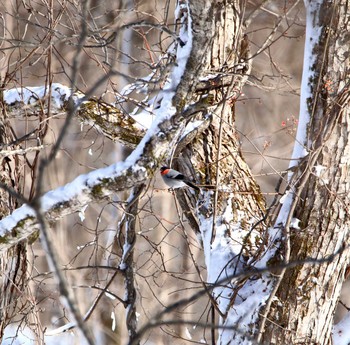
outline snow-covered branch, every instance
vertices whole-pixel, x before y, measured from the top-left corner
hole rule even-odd
[[[189,8],[181,9],[184,24],[180,32],[181,45],[177,45],[176,56],[177,64],[173,67],[168,81],[159,95],[160,106],[154,110],[155,119],[139,144],[126,160],[78,177],[70,183],[45,194],[40,198],[40,208],[50,222],[56,221],[68,214],[79,211],[90,202],[98,201],[115,192],[131,188],[141,183],[152,177],[154,171],[167,155],[170,148],[174,146],[174,140],[178,139],[180,129],[185,127],[183,114],[184,106],[194,90],[193,75],[201,69],[201,62],[205,53],[206,37],[200,36],[200,40],[192,40],[192,21],[189,15]],[[13,245],[31,236],[39,229],[35,214],[30,205],[24,205],[11,215],[0,222],[0,239],[1,247],[0,252],[3,252]],[[206,27],[203,23],[207,18],[197,18],[196,25]],[[13,100],[20,96],[20,91],[12,91]],[[28,95],[24,100],[22,95],[20,100],[27,102],[32,96]],[[59,90],[57,97],[61,99],[62,95]],[[32,89],[29,94],[34,94]],[[37,94],[40,90],[34,90]],[[68,89],[66,94],[70,94]]]
[[[180,31],[180,36],[182,44],[178,44],[175,53],[177,63],[173,68],[167,82],[159,93],[158,98],[159,106],[154,111],[154,121],[136,148],[125,161],[79,176],[71,182],[64,186],[48,192],[40,198],[40,208],[49,222],[53,222],[69,214],[80,211],[84,206],[91,202],[99,201],[117,191],[128,189],[145,182],[153,176],[154,171],[164,159],[179,138],[180,130],[184,128],[187,119],[183,116],[193,116],[186,113],[185,105],[195,90],[193,75],[200,71],[208,42],[205,32],[207,17],[203,16],[196,17],[196,25],[202,34],[192,38],[192,18],[189,14],[189,8],[183,3],[178,11],[182,17],[183,25]],[[39,229],[35,214],[30,205],[25,204],[0,222],[0,252],[3,252],[15,244],[34,235]],[[16,103],[25,104],[34,102],[40,104],[40,99],[46,97],[48,91],[44,88],[23,89],[9,89],[5,98],[8,105],[16,106]],[[58,108],[71,96],[70,90],[60,85],[55,84],[51,89],[51,96]],[[75,102],[81,102],[84,96],[79,94],[72,95]],[[79,105],[83,116],[87,115],[82,111],[90,106],[84,102]],[[110,106],[103,104],[102,108],[108,119]],[[94,109],[101,109],[101,105],[97,102],[93,104]],[[125,121],[132,124],[132,120],[126,119]],[[95,116],[97,112],[91,111]],[[134,133],[143,133],[139,131]]]
[[[60,115],[67,111],[69,98],[72,97],[73,101],[78,107],[75,114],[78,119],[83,123],[93,127],[107,138],[131,148],[135,148],[146,132],[146,128],[140,126],[134,118],[121,110],[116,105],[110,104],[96,98],[85,99],[85,95],[79,92],[72,92],[69,87],[58,83],[54,83],[49,87],[28,87],[8,89],[3,91],[4,103],[10,118],[22,118],[30,116],[37,116],[43,111],[50,111],[51,116]],[[50,109],[47,109],[47,100],[49,96],[51,98]]]

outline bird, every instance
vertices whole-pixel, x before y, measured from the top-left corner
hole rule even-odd
[[[180,188],[188,186],[200,192],[200,188],[190,181],[188,177],[184,176],[183,174],[176,170],[170,168],[166,166],[162,166],[160,170],[161,175],[165,183],[171,188]]]

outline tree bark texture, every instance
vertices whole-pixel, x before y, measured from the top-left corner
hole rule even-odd
[[[211,42],[204,64],[205,68],[197,86],[197,99],[201,99],[206,108],[197,115],[197,119],[204,121],[209,118],[209,125],[187,145],[175,153],[175,162],[188,176],[195,176],[193,171],[200,171],[196,176],[197,183],[204,185],[203,189],[196,199],[190,191],[185,197],[183,190],[177,193],[180,203],[203,244],[208,273],[207,283],[215,284],[219,281],[244,271],[264,249],[265,233],[264,219],[265,215],[265,202],[258,186],[241,154],[239,138],[235,128],[235,104],[247,79],[251,61],[247,37],[244,33],[241,9],[239,0],[226,3],[213,5],[210,28],[205,34]],[[244,281],[227,280],[227,284],[214,289],[211,301],[222,326],[226,327],[219,332],[219,343],[224,343],[220,334],[225,333],[225,339],[230,338],[233,344],[238,344],[240,338],[234,341],[235,331],[230,322],[230,311],[240,307],[241,300],[237,294]],[[253,328],[248,326],[242,331],[250,333]],[[193,2],[192,10],[198,6],[201,2]],[[195,27],[193,32],[198,32]]]
[[[139,209],[139,198],[144,189],[145,185],[142,184],[134,188],[129,199],[125,214],[120,223],[119,226],[123,225],[125,232],[124,237],[123,254],[119,267],[123,273],[124,277],[125,294],[126,324],[130,341],[136,344],[141,343],[136,339],[137,331],[137,305],[136,307],[137,294],[135,280],[134,246],[135,246],[137,236],[136,235],[137,217]],[[119,232],[122,230],[119,227]],[[119,238],[121,234],[119,233]]]
[[[197,176],[197,183],[208,187],[211,201],[215,199],[215,193],[209,191],[217,188],[217,202],[216,209],[217,215],[221,215],[232,201],[230,208],[234,215],[233,222],[241,223],[242,228],[250,229],[250,222],[260,220],[264,212],[265,205],[259,188],[241,154],[238,134],[235,130],[235,103],[246,80],[250,62],[245,51],[243,59],[241,52],[242,41],[246,40],[242,33],[241,13],[238,2],[230,2],[226,7],[215,5],[212,9],[211,31],[204,33],[211,42],[206,59],[204,71],[197,86],[196,97],[203,99],[205,110],[199,112],[197,118],[203,121],[210,120],[201,133],[186,145],[181,146],[181,150],[177,150],[175,156],[177,164],[190,176],[194,176],[194,171],[200,172]],[[209,209],[202,207],[196,217],[211,218],[214,210],[214,203]],[[201,195],[198,204],[203,205],[208,195]],[[199,2],[194,2],[192,7],[201,6]],[[213,242],[215,239],[215,232],[212,237]]]
[[[350,45],[349,32],[349,1],[323,1],[320,7],[312,13],[314,25],[319,25],[322,30],[319,41],[314,52],[316,61],[312,68],[315,73],[313,80],[309,80],[312,95],[308,102],[308,109],[310,116],[307,145],[308,154],[299,165],[291,181],[294,185],[296,207],[293,216],[301,220],[299,229],[290,229],[290,261],[308,258],[323,259],[332,254],[339,253],[333,261],[317,265],[301,265],[286,271],[281,282],[267,320],[267,327],[263,339],[268,344],[331,344],[331,334],[334,313],[338,300],[350,254],[348,248],[350,227],[349,208],[350,155],[349,132],[350,109],[349,104],[349,49]],[[310,6],[310,2],[306,0],[306,6]]]
[[[0,339],[2,339],[5,327],[16,319],[19,309],[25,315],[25,307],[28,302],[28,296],[26,296],[26,285],[28,281],[27,270],[27,266],[26,243],[20,243],[13,247],[8,251],[0,256],[0,297]],[[19,161],[15,156],[10,157],[0,157],[0,181],[11,187],[18,193],[21,191],[21,185],[20,166]],[[6,117],[6,113],[2,102],[0,105],[1,112],[0,123],[0,147],[4,148],[14,140],[11,130],[11,126]],[[0,219],[4,218],[18,207],[18,201],[15,197],[4,190],[0,188]]]

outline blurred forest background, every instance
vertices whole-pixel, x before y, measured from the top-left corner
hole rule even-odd
[[[299,107],[299,90],[302,70],[305,26],[303,1],[248,1],[244,16],[254,15],[247,30],[253,62],[250,78],[236,105],[236,121],[241,140],[243,154],[270,203],[274,196],[276,183],[287,167],[295,136]],[[79,71],[76,84],[78,90],[109,102],[115,102],[125,111],[132,111],[136,105],[142,106],[144,95],[134,92],[125,97],[120,94],[126,85],[153,72],[161,79],[163,62],[160,58],[167,50],[172,39],[166,32],[159,29],[163,26],[176,31],[174,20],[174,1],[94,1],[89,4],[87,27],[96,34],[90,37],[79,58]],[[142,198],[137,222],[139,227],[135,256],[137,280],[139,321],[142,325],[155,314],[180,297],[189,296],[202,287],[201,281],[206,275],[201,250],[172,194],[158,177],[152,180]],[[17,87],[40,86],[58,83],[70,86],[77,42],[81,28],[81,1],[3,0],[0,5],[0,82],[2,90]],[[66,217],[50,229],[61,264],[78,300],[81,311],[85,313],[100,290],[115,272],[120,252],[118,245],[118,223],[123,212],[126,194],[119,193],[102,204],[92,204],[83,212]],[[106,138],[92,127],[75,119],[56,158],[45,176],[45,191],[57,188],[73,180],[76,176],[111,164],[126,157],[130,150]],[[26,325],[30,325],[34,334],[40,334],[43,329],[59,327],[68,322],[67,313],[59,302],[57,285],[49,271],[44,250],[39,241],[29,247],[28,260],[33,278],[23,298],[23,309],[17,316],[17,323],[6,333],[10,340]],[[21,138],[29,133],[33,134],[19,143],[22,148],[44,144],[45,149],[17,157],[24,179],[20,179],[20,190],[28,198],[34,196],[38,164],[54,143],[63,124],[65,113],[39,112],[28,106],[24,117],[8,114],[14,138]],[[171,314],[177,325],[167,325],[151,330],[145,343],[156,344],[211,343],[211,328],[204,326],[211,322],[210,303],[206,296],[191,305],[180,308]],[[99,336],[100,344],[124,344],[126,337],[124,307],[120,300],[123,296],[123,277],[117,275],[109,289],[110,295],[105,295],[92,315],[95,335]],[[126,25],[142,21],[152,23],[154,27]],[[107,44],[102,44],[114,31],[117,35]],[[190,320],[199,326],[182,324],[182,320]],[[153,82],[154,89],[162,87],[161,82]],[[109,75],[110,67],[116,72]]]

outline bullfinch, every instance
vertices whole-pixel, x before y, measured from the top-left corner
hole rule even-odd
[[[179,188],[188,186],[194,189],[199,191],[201,189],[193,183],[185,176],[178,171],[175,170],[165,166],[162,166],[160,170],[161,175],[165,183],[171,188]]]

